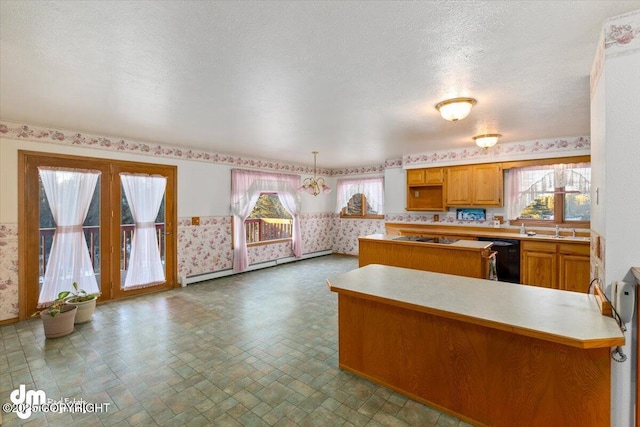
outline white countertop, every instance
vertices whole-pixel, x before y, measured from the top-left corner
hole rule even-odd
[[[360,239],[364,239],[393,242],[393,243],[417,245],[428,245],[447,248],[464,249],[475,249],[479,250],[486,249],[492,246],[494,244],[489,241],[485,241],[467,240],[461,239],[453,243],[420,242],[407,240],[395,240],[403,236],[379,234],[373,234],[358,238]]]
[[[464,227],[454,228],[447,225],[435,224],[407,223],[390,223],[396,228],[405,227],[415,232],[421,232],[427,235],[468,236],[493,238],[497,240],[504,239],[511,239],[524,241],[533,240],[544,241],[558,243],[571,243],[586,244],[590,242],[590,237],[586,236],[574,236],[566,234],[566,229],[561,230],[564,234],[556,238],[553,234],[536,233],[532,235],[522,234],[516,231],[512,232],[507,232],[502,229],[487,228],[482,231],[475,229],[464,230]]]
[[[624,344],[624,336],[613,319],[600,314],[594,295],[522,285],[387,266],[372,264],[328,279],[327,283],[332,291],[384,302],[471,323],[581,348],[609,347]]]

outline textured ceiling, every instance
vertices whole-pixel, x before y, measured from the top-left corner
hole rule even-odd
[[[319,150],[319,167],[371,166],[412,153],[473,145],[472,136],[481,133],[502,133],[504,142],[589,134],[589,73],[604,19],[640,8],[640,1],[486,2],[170,2],[118,1],[84,2],[0,1],[0,119],[259,158],[306,164],[312,163],[311,150]],[[443,121],[433,105],[454,96],[470,96],[479,100],[468,118],[459,122]]]

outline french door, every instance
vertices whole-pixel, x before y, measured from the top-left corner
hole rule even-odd
[[[52,210],[40,176],[42,169],[100,174],[82,226],[88,252],[101,295],[98,301],[103,302],[140,294],[164,290],[176,286],[177,281],[175,224],[176,220],[176,167],[172,166],[32,152],[19,151],[19,289],[20,319],[25,319],[36,310],[43,285],[46,271],[51,268],[51,251],[56,233],[64,233],[66,228],[56,224],[52,214]],[[147,181],[162,182],[155,192],[153,212],[148,212]],[[145,279],[150,263],[156,273],[153,279]],[[131,181],[142,183],[136,192],[131,192]],[[145,237],[146,245],[140,251],[141,237]],[[141,211],[149,217],[142,219]],[[128,180],[129,184],[123,185]]]

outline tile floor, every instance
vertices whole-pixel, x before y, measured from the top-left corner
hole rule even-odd
[[[100,305],[90,323],[76,326],[75,332],[64,338],[45,340],[39,318],[0,327],[0,403],[10,402],[8,395],[22,383],[29,390],[43,390],[50,399],[80,399],[95,404],[108,403],[107,412],[79,414],[34,413],[26,420],[21,420],[13,413],[2,413],[3,426],[24,425],[81,426],[178,425],[195,426],[464,426],[468,424],[337,368],[337,296],[327,289],[325,278],[357,267],[357,258],[331,255],[200,283],[162,293]]]

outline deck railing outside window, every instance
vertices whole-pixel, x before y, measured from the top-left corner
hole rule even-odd
[[[280,219],[266,218],[256,219],[254,218],[245,220],[246,238],[248,244],[253,243],[271,240],[292,238],[292,233],[293,219]]]
[[[95,226],[87,226],[83,228],[86,241],[88,246],[90,258],[96,275],[100,275],[100,256],[99,233],[100,228]],[[39,231],[40,277],[41,282],[45,274],[47,263],[51,248],[55,232],[55,228],[41,228]],[[127,264],[129,259],[131,247],[131,242],[135,228],[132,223],[127,225],[121,225],[119,249],[120,255],[120,264],[123,271],[127,269]],[[165,242],[164,235],[164,223],[155,225],[159,248],[162,260],[164,263],[164,246]]]

